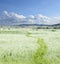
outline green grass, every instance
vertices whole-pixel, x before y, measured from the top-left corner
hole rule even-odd
[[[21,34],[21,32],[19,31],[0,31],[0,34]]]
[[[46,60],[45,55],[47,52],[48,47],[47,46],[43,39],[38,38],[37,42],[39,45],[39,46],[36,52],[33,56],[35,64],[48,64],[47,59]]]
[[[36,31],[38,30],[30,30],[24,29],[26,30],[20,29],[18,30],[0,30],[0,64],[60,64],[60,37],[59,33],[60,35],[60,30],[59,29],[54,31],[47,29],[49,30],[41,30],[43,29]]]

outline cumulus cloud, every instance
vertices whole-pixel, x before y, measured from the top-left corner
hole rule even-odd
[[[32,24],[53,24],[60,23],[60,17],[55,17],[51,18],[43,15],[42,14],[32,15],[26,16],[19,14],[13,12],[3,11],[3,13],[1,17],[0,18],[0,25],[18,25],[24,23],[25,23],[29,24],[27,23]]]
[[[3,11],[4,15],[9,16],[9,13],[7,11]]]
[[[29,15],[30,20],[31,19],[34,19],[36,17],[33,15]]]
[[[48,23],[49,18],[41,14],[37,14],[39,15],[36,15],[36,20],[37,18],[38,23],[42,23],[43,24]]]
[[[0,21],[0,25],[15,25],[26,22],[25,19],[26,17],[22,15],[16,14],[18,13],[11,12],[3,11],[3,13],[1,17],[0,18],[1,18]]]
[[[25,16],[17,14],[18,13],[11,12],[3,11],[4,15],[10,17],[15,17],[19,19],[22,19],[27,18]]]

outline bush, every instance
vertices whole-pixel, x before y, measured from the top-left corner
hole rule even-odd
[[[32,34],[31,33],[27,31],[26,33],[26,37],[27,35],[28,37]]]

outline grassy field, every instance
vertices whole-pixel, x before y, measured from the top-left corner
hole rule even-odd
[[[0,64],[60,64],[60,29],[52,30],[54,29],[42,29],[38,30],[34,29],[35,30],[31,29],[25,29],[19,28],[21,29],[17,29],[13,28],[15,29],[12,28],[8,30],[7,28],[3,29],[0,29]]]

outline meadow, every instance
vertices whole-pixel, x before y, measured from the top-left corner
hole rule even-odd
[[[11,29],[5,28],[6,29],[0,28],[0,64],[60,64],[60,29],[37,29],[39,30],[33,29],[19,28],[9,28]]]

